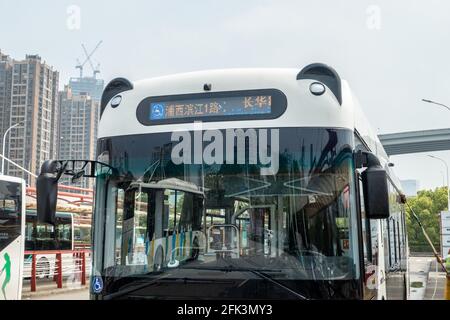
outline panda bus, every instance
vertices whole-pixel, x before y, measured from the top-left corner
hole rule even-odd
[[[69,159],[50,160],[44,163],[38,181],[38,214],[44,220],[53,221],[55,187],[61,174],[71,175],[73,179],[94,178],[96,184],[93,233],[92,299],[405,299],[409,298],[408,251],[403,194],[383,147],[364,116],[348,84],[329,66],[318,63],[299,69],[243,69],[213,70],[171,75],[133,82],[117,77],[107,85],[102,95],[96,159],[79,160]]]

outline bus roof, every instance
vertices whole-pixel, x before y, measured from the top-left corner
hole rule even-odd
[[[183,191],[203,195],[203,194],[195,184],[175,178],[170,178],[154,182],[145,183],[141,182],[132,182],[131,186],[147,188],[154,189],[169,189]]]
[[[327,87],[325,93],[319,96],[313,95],[310,91],[310,85],[318,79],[299,77],[301,69],[293,68],[249,68],[247,69],[226,69],[199,71],[163,76],[137,81],[130,83],[126,91],[120,92],[122,99],[120,105],[114,108],[110,106],[110,102],[106,103],[100,121],[98,138],[150,133],[198,130],[198,125],[193,122],[178,124],[144,125],[139,122],[136,116],[136,108],[142,100],[149,97],[154,97],[187,94],[205,93],[204,84],[210,84],[210,92],[219,92],[266,89],[277,89],[284,93],[287,99],[287,106],[286,111],[276,119],[206,122],[201,123],[201,129],[250,128],[301,127],[345,128],[358,132],[372,152],[378,156],[383,166],[394,176],[391,169],[387,165],[389,159],[375,132],[371,127],[349,85],[346,81],[339,78],[341,95],[338,99],[331,89]],[[396,184],[400,185],[397,179]]]
[[[18,183],[26,185],[25,184],[25,180],[21,178],[5,175],[0,174],[0,181],[5,181]]]
[[[145,126],[138,121],[136,115],[136,108],[143,98],[161,96],[200,93],[205,93],[204,84],[211,84],[211,92],[219,92],[264,89],[278,89],[286,95],[287,101],[287,110],[277,119],[259,120],[206,122],[202,123],[203,129],[239,128],[278,127],[332,127],[353,129],[354,125],[351,96],[344,80],[342,88],[342,106],[330,89],[320,96],[313,96],[309,89],[310,84],[316,80],[309,79],[297,80],[300,69],[254,69],[229,69],[192,72],[159,77],[133,82],[133,89],[121,92],[122,100],[119,106],[114,108],[107,104],[101,118],[99,128],[99,138],[123,135],[193,130],[194,123],[174,124],[169,124],[153,126]]]

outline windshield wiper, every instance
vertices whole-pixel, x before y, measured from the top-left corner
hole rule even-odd
[[[248,272],[254,270],[254,271],[265,272],[282,272],[282,270],[280,269],[276,269],[256,268],[250,268],[236,267],[232,265],[227,265],[229,266],[220,266],[216,267],[210,266],[184,266],[179,268],[179,269],[183,269],[204,270],[220,271],[229,272]]]
[[[147,282],[148,281],[138,281],[130,283],[130,287],[111,294],[104,297],[105,300],[115,299],[116,298],[132,292],[137,290],[142,289],[150,285],[155,283],[160,280],[170,276],[172,274],[163,274],[163,275],[152,280]],[[139,286],[139,283],[143,283],[141,284]]]
[[[295,296],[300,299],[305,300],[309,299],[281,283],[264,274],[264,272],[283,272],[279,269],[258,269],[235,267],[230,265],[226,267],[195,267],[195,266],[179,268],[180,269],[209,270],[217,271],[230,272],[249,272],[261,278],[274,284]],[[170,278],[171,274],[165,274],[150,281],[145,281],[133,282],[129,287],[118,292],[113,293],[104,297],[105,301],[106,300],[114,299],[144,288],[149,286],[157,282],[166,278]],[[182,279],[187,280],[187,278],[180,278]]]
[[[268,276],[263,273],[263,272],[255,270],[250,270],[250,272],[259,276],[274,284],[275,284],[287,291],[296,296],[300,299],[305,300],[309,300],[306,297],[293,290],[279,282]]]
[[[294,295],[300,299],[304,300],[308,300],[308,298],[293,290],[283,284],[264,274],[264,272],[283,272],[279,269],[264,269],[248,268],[236,267],[232,265],[230,265],[223,267],[198,267],[192,266],[180,268],[183,269],[206,270],[220,271],[229,272],[249,272],[258,276],[276,285]]]
[[[125,289],[121,289],[120,291],[104,296],[104,300],[109,300],[118,298],[132,293],[139,290],[158,283],[160,281],[180,281],[185,284],[191,282],[197,282],[201,281],[203,283],[219,283],[222,281],[215,279],[204,279],[206,280],[191,278],[184,277],[176,278],[171,278],[172,274],[166,274],[150,281],[140,280],[136,280],[126,286],[125,285]],[[185,298],[188,299],[193,297],[186,296]],[[138,296],[136,297],[147,298],[145,297]],[[160,299],[165,297],[157,297]]]

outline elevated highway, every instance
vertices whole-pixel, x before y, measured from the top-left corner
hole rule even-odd
[[[379,138],[388,155],[395,155],[426,152],[450,150],[450,128],[446,129],[439,129],[416,131],[403,132],[379,135]]]

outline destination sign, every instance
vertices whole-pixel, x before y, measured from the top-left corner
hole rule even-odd
[[[279,90],[266,88],[248,90],[211,92],[145,97],[138,105],[136,111],[136,117],[141,124],[148,126],[167,124],[191,123],[197,121],[205,122],[226,121],[240,121],[274,119],[277,118],[284,113],[287,107],[287,100],[285,94]]]
[[[242,96],[206,98],[182,100],[150,102],[149,121],[189,118],[216,117],[268,114],[272,112],[272,95],[247,95]]]

